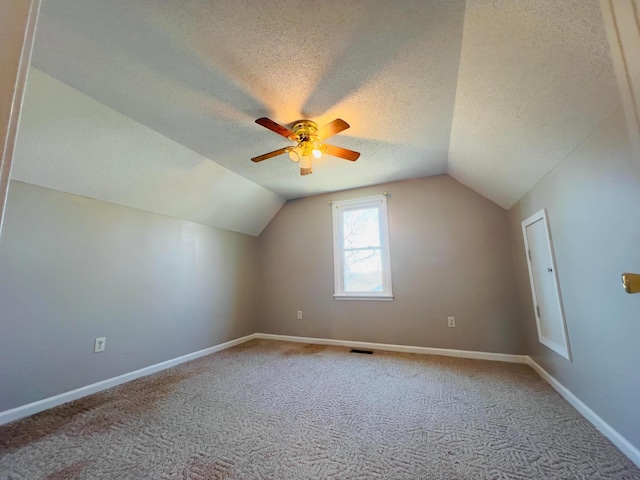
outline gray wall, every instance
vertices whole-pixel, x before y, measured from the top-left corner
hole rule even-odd
[[[254,276],[257,264],[257,238],[250,236],[106,203],[18,182],[11,182],[4,228],[0,242],[0,411],[8,409],[199,350],[255,331]],[[107,336],[106,352],[92,354],[94,337]]]
[[[261,292],[260,331],[269,333],[506,353],[519,353],[523,350],[514,281],[507,212],[448,176],[435,176],[288,201],[260,236]],[[388,202],[394,301],[333,301],[332,217],[328,201],[362,197],[379,194],[388,189],[392,195]],[[456,316],[457,328],[447,328],[447,316]],[[296,310],[303,310],[303,320],[296,320]]]
[[[527,352],[538,363],[634,445],[640,449],[640,414],[638,410],[640,399],[640,295],[627,295],[621,287],[620,275],[625,271],[640,272],[640,159],[633,158],[622,111],[618,111],[594,132],[566,159],[513,207],[509,213],[514,249],[515,263]],[[543,208],[547,208],[557,263],[557,267],[565,310],[573,362],[569,362],[538,342],[520,224],[521,220]]]

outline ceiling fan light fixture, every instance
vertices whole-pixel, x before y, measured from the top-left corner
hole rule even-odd
[[[297,146],[299,147],[291,148],[289,151],[289,159],[296,163],[300,162],[301,158],[303,157],[303,153],[301,147]]]
[[[307,175],[312,173],[312,158],[319,159],[324,154],[354,162],[359,158],[360,153],[343,148],[323,143],[327,139],[349,128],[349,124],[341,119],[336,119],[319,129],[315,122],[308,120],[301,120],[295,123],[291,130],[265,117],[256,119],[256,123],[290,140],[297,142],[296,146],[286,147],[250,159],[256,163],[286,153],[293,162],[299,163],[301,175]]]
[[[308,155],[304,155],[301,159],[299,164],[301,169],[306,169],[311,170],[312,168],[312,157]]]

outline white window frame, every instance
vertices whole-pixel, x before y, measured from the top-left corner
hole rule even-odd
[[[387,208],[387,195],[379,195],[370,197],[332,202],[333,232],[334,262],[334,279],[335,287],[334,300],[393,300],[389,246],[389,234]],[[343,261],[344,255],[342,214],[345,210],[360,209],[374,206],[379,210],[378,220],[380,231],[380,246],[382,269],[383,290],[379,292],[344,292],[344,265]]]

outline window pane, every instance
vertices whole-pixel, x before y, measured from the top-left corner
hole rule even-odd
[[[343,216],[343,244],[345,249],[355,248],[380,247],[380,236],[378,214],[379,210],[375,207],[344,211]]]
[[[383,284],[381,254],[380,249],[365,249],[367,250],[349,251],[344,252],[344,292],[379,292],[383,291]]]

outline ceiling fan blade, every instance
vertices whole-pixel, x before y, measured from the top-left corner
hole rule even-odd
[[[337,119],[318,129],[315,134],[322,140],[326,139],[351,127],[348,123],[341,119]]]
[[[290,139],[295,141],[299,137],[292,131],[283,126],[282,126],[266,117],[263,117],[256,120],[255,122],[260,125],[282,136]]]
[[[323,145],[327,148],[324,151],[326,154],[347,160],[352,161],[356,161],[359,157],[361,153],[354,151],[331,145]]]
[[[308,175],[312,173],[312,168],[300,168],[300,174],[301,176]]]
[[[251,159],[252,161],[257,163],[270,158],[286,153],[288,150],[288,148],[282,148],[259,156],[258,156]]]

